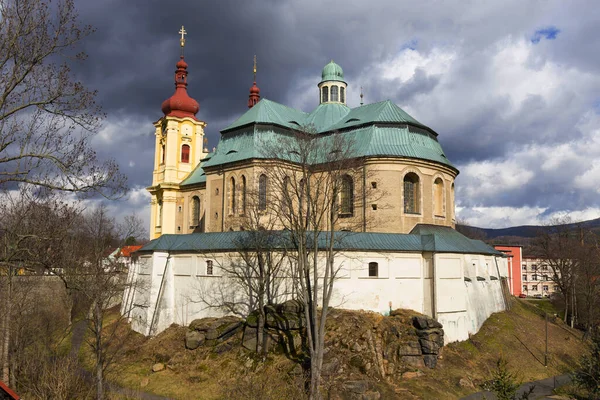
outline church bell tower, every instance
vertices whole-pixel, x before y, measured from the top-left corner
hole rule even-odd
[[[180,43],[181,51],[180,60],[176,63],[175,80],[175,93],[162,103],[163,117],[154,123],[155,129],[155,155],[152,185],[148,189],[152,196],[151,205],[151,215],[150,238],[154,239],[163,234],[176,234],[176,214],[179,185],[185,178],[198,165],[205,155],[203,150],[205,122],[195,117],[199,110],[199,105],[197,101],[189,96],[187,92],[187,85],[188,65],[184,59],[185,36],[187,33],[182,25]]]

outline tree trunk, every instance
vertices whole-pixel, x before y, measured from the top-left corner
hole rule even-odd
[[[104,362],[103,358],[102,339],[102,314],[100,304],[96,301],[94,305],[95,333],[95,342],[96,364],[96,370],[97,400],[104,400],[103,373],[103,366]]]
[[[2,361],[3,359],[2,370],[2,380],[8,384],[10,384],[10,362],[9,358],[11,325],[12,303],[12,268],[8,266],[6,301],[6,312],[4,317],[3,326]]]

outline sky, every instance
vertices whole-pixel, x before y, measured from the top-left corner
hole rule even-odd
[[[179,29],[183,24],[187,32],[185,58],[189,65],[188,93],[200,103],[199,119],[207,122],[208,148],[218,145],[219,132],[244,112],[252,79],[253,55],[258,59],[257,81],[261,96],[309,112],[317,106],[321,68],[332,59],[343,67],[348,87],[348,106],[359,106],[362,85],[366,104],[389,99],[436,132],[448,158],[461,171],[456,180],[457,219],[475,226],[493,228],[542,223],[567,213],[574,220],[600,218],[600,9],[595,1],[424,1],[276,0],[162,1],[148,0],[114,1],[76,1],[82,23],[94,26],[97,31],[81,43],[89,59],[73,68],[76,77],[97,92],[107,118],[92,143],[101,157],[117,159],[132,188],[127,197],[108,206],[119,216],[134,213],[149,222],[149,195],[145,188],[151,184],[154,148],[153,122],[162,117],[161,102],[174,93],[173,74],[179,54]]]

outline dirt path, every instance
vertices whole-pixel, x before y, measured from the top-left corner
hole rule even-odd
[[[529,398],[531,400],[548,399],[554,394],[553,389],[567,384],[571,382],[571,378],[570,375],[562,375],[523,384],[520,388],[518,393],[521,394],[529,390],[530,387],[534,386],[534,390]],[[465,397],[461,400],[476,400],[483,399],[494,400],[498,398],[495,395],[487,391],[484,391],[475,393]]]
[[[109,391],[115,394],[124,396],[128,399],[153,400],[173,400],[166,397],[159,396],[154,394],[122,387],[112,383],[107,383],[106,385]],[[88,323],[87,318],[74,323],[71,341],[70,357],[77,359],[78,357],[79,351],[83,342]],[[88,371],[81,367],[80,372],[85,378],[91,382],[93,382],[93,375]]]

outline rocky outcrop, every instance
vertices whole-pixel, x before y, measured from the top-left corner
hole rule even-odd
[[[241,331],[244,325],[242,319],[236,317],[228,316],[221,318],[206,318],[194,320],[189,326],[189,330],[186,334],[185,343],[186,348],[192,350],[197,348],[202,344],[213,346],[225,341]]]

